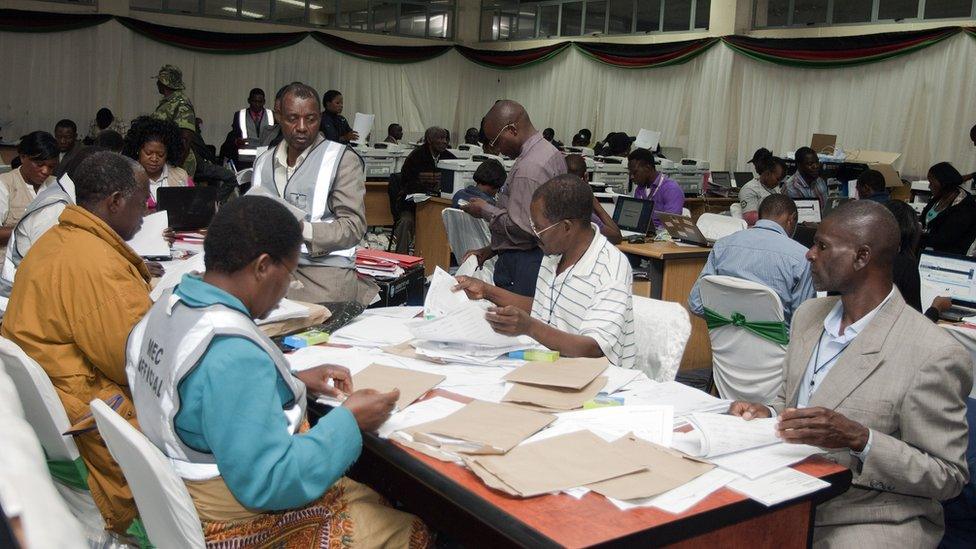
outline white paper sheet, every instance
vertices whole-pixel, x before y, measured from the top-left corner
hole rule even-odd
[[[332,333],[329,342],[356,345],[367,347],[382,347],[401,344],[412,339],[410,332],[406,326],[407,322],[402,319],[377,316],[364,316]]]
[[[673,406],[641,406],[615,406],[560,413],[552,424],[523,442],[525,444],[580,430],[588,430],[610,442],[631,433],[640,438],[659,445],[670,447],[674,425],[673,420]]]
[[[829,487],[830,483],[791,468],[785,468],[776,472],[754,480],[746,479],[738,479],[730,483],[728,487],[767,506],[770,506]]]
[[[407,428],[443,418],[465,407],[464,403],[442,397],[434,397],[429,399],[415,403],[392,415],[378,430],[378,435],[383,439],[389,438],[392,433]]]
[[[691,412],[710,411],[722,412],[727,411],[731,401],[719,399],[699,390],[674,381],[661,383],[651,380],[638,380],[631,383],[625,387],[626,390],[615,395],[624,397],[626,405],[637,404],[647,404],[670,405],[674,407],[675,416],[684,416]]]
[[[144,217],[141,229],[127,244],[141,257],[151,257],[170,256],[170,246],[163,236],[163,232],[169,225],[168,212],[163,210]]]
[[[412,319],[423,312],[423,306],[394,306],[392,307],[386,307],[370,309],[365,310],[362,314],[364,316],[373,316],[402,319]]]
[[[357,112],[355,115],[352,130],[357,133],[359,137],[356,142],[361,143],[366,143],[367,138],[371,132],[372,127],[374,123],[375,115],[371,114],[365,114]]]
[[[490,402],[499,403],[505,395],[510,389],[512,384],[508,383],[499,383],[495,384],[487,385],[458,386],[447,388],[451,392],[471,398]]]
[[[256,324],[261,325],[293,319],[304,318],[309,316],[310,312],[309,308],[297,302],[284,298],[279,303],[269,314],[265,319],[257,320]]]
[[[455,273],[455,277],[464,276],[473,277],[478,267],[478,261],[476,256],[472,255],[460,265]]]
[[[204,272],[205,268],[204,257],[204,253],[199,253],[185,260],[168,262],[164,266],[165,272],[150,294],[151,299],[155,302],[162,296],[163,292],[178,285],[184,274],[195,272]]]
[[[320,365],[331,364],[343,366],[349,369],[351,373],[355,374],[379,359],[383,356],[368,349],[344,348],[325,346],[319,345],[302,348],[285,355],[292,371],[303,371]]]
[[[710,459],[714,464],[725,469],[751,479],[758,478],[803,460],[812,455],[825,452],[818,447],[800,444],[779,443],[774,445],[728,454]]]
[[[660,142],[661,132],[659,131],[649,130],[641,128],[638,133],[634,145],[635,148],[640,148],[647,149],[651,151],[655,151]]]
[[[625,501],[607,498],[622,511],[638,507],[655,507],[670,513],[677,514],[683,513],[719,489],[740,478],[733,473],[716,468],[679,487],[654,497],[636,500]]]
[[[693,413],[686,418],[695,426],[695,432],[688,434],[694,436],[697,432],[699,441],[699,452],[694,452],[692,448],[675,446],[687,453],[710,458],[744,450],[769,446],[780,442],[775,433],[776,418],[761,418],[747,421],[740,417],[722,414],[704,413]]]
[[[425,319],[434,319],[443,317],[471,303],[471,301],[462,290],[454,293],[453,289],[457,284],[457,280],[438,266],[431,277],[429,286],[423,307]]]
[[[413,337],[419,339],[449,343],[474,344],[490,347],[494,346],[506,348],[520,345],[524,348],[534,347],[536,343],[528,337],[515,337],[499,334],[493,330],[485,317],[488,307],[475,302],[471,302],[453,311],[442,317],[431,320],[420,320],[410,321],[407,326]]]
[[[615,393],[628,385],[643,374],[641,370],[622,368],[610,365],[601,375],[607,376],[608,379],[606,384],[601,392],[609,394]]]

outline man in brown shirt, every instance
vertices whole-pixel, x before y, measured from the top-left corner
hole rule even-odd
[[[497,198],[497,206],[480,199],[473,199],[462,209],[471,215],[488,221],[491,233],[491,243],[489,247],[467,252],[477,256],[479,264],[498,254],[494,274],[494,285],[527,297],[534,295],[539,266],[543,255],[538,246],[537,234],[545,231],[545,227],[532,228],[530,209],[532,196],[537,188],[554,177],[568,172],[564,156],[536,130],[523,106],[512,100],[497,101],[484,120],[485,135],[490,139],[488,148],[496,148],[505,155],[516,160]]]

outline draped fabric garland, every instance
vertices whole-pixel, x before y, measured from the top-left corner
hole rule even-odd
[[[61,32],[99,25],[114,18],[132,31],[156,41],[188,50],[220,54],[250,54],[291,46],[311,36],[320,43],[338,52],[366,60],[387,63],[413,63],[433,59],[454,48],[467,59],[484,67],[503,70],[523,68],[550,60],[572,46],[589,58],[600,63],[621,68],[656,68],[682,64],[698,56],[720,41],[735,52],[760,61],[802,68],[838,68],[877,62],[918,51],[963,31],[976,39],[976,28],[948,27],[925,30],[844,37],[768,39],[732,36],[653,44],[628,44],[567,41],[547,46],[520,50],[485,50],[456,45],[397,46],[363,44],[318,31],[279,33],[225,33],[164,26],[125,17],[97,14],[63,14],[3,9],[0,13],[0,32]]]

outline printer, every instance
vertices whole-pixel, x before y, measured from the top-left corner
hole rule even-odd
[[[450,198],[458,191],[474,183],[473,175],[481,163],[489,159],[495,159],[502,163],[507,172],[515,161],[507,161],[497,156],[482,154],[475,154],[468,158],[441,160],[437,162],[436,167],[441,175],[441,197]]]
[[[403,149],[399,144],[385,143],[376,143],[371,146],[360,145],[355,147],[356,152],[361,156],[364,162],[364,171],[367,179],[386,179],[391,174],[399,172],[404,160],[410,151]]]
[[[578,154],[585,157],[590,158],[594,157],[594,150],[588,147],[572,146],[564,146],[560,148],[560,151],[567,155],[572,154]]]
[[[475,145],[465,144],[461,144],[456,148],[447,149],[451,153],[458,159],[468,159],[475,155],[483,155],[484,153],[482,147]]]
[[[604,184],[608,190],[621,194],[627,194],[629,189],[629,174],[627,166],[627,159],[622,157],[594,157],[592,181]]]
[[[660,160],[661,164],[658,169],[674,180],[682,189],[686,196],[699,196],[702,194],[703,182],[709,171],[709,165],[708,161],[691,158],[682,158],[679,162],[674,162],[664,159]]]

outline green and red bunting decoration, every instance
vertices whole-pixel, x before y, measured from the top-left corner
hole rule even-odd
[[[678,42],[640,45],[628,44],[578,42],[573,43],[582,53],[593,59],[603,63],[622,68],[654,68],[680,64],[688,61],[704,52],[719,41],[716,37],[703,39]]]
[[[307,36],[308,32],[284,33],[268,33],[246,34],[213,32],[164,26],[123,17],[116,17],[117,21],[136,33],[158,42],[179,48],[208,53],[221,54],[250,54],[268,51],[296,44]]]
[[[963,27],[963,31],[967,33],[967,34],[975,39],[976,39],[976,27]]]
[[[332,35],[320,32],[311,32],[312,36],[322,44],[334,50],[344,54],[371,61],[390,63],[411,63],[429,60],[444,54],[452,48],[450,44],[429,46],[385,46],[361,44]]]
[[[0,31],[5,32],[60,32],[84,28],[99,25],[111,19],[112,15],[92,14],[68,14],[26,11],[7,9],[0,9]]]
[[[498,69],[514,69],[527,67],[551,59],[569,47],[572,42],[563,42],[549,46],[522,50],[479,50],[462,46],[455,46],[458,52],[470,61],[489,68]]]
[[[844,37],[784,39],[762,39],[733,36],[723,37],[724,43],[737,52],[758,60],[789,66],[807,68],[832,68],[852,66],[882,61],[920,50],[937,43],[959,32],[960,27],[946,27],[926,30]]]

